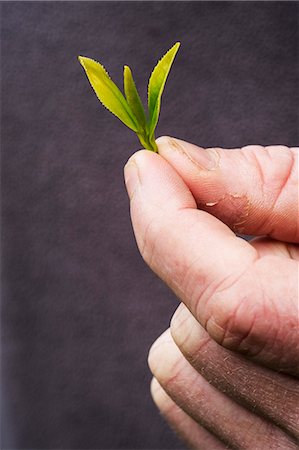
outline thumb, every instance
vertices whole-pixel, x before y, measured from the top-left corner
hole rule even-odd
[[[130,207],[133,226],[138,246],[144,259],[158,276],[168,284],[215,341],[227,348],[244,353],[249,357],[265,365],[297,375],[299,366],[298,337],[298,264],[292,259],[276,256],[260,256],[254,247],[242,239],[238,238],[227,226],[205,211],[197,210],[195,201],[182,179],[165,159],[155,153],[144,150],[136,153],[131,157],[125,168],[126,183],[130,199]]]
[[[225,223],[236,232],[251,235],[268,235],[273,238],[290,242],[299,242],[298,185],[298,148],[290,148],[283,146],[272,146],[268,147],[254,146],[249,146],[239,149],[224,150],[220,148],[204,149],[178,139],[167,137],[162,137],[157,140],[160,155],[172,165],[182,178],[191,191],[200,209],[207,211]]]

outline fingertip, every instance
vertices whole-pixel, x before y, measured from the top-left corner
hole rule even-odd
[[[150,388],[151,395],[154,401],[157,402],[158,398],[161,396],[163,396],[163,392],[164,392],[161,386],[155,377],[153,377],[151,381]]]
[[[146,160],[149,153],[155,154],[153,152],[149,152],[148,150],[143,149],[139,149],[130,156],[127,161],[125,165],[126,168],[126,165],[132,162],[137,163],[137,161],[141,161],[145,158]]]
[[[202,171],[208,171],[215,170],[219,167],[220,161],[219,153],[214,149],[206,149],[187,142],[180,139],[168,136],[163,136],[157,139],[159,154],[171,163],[180,172],[185,173],[187,180],[188,176],[192,176],[192,172],[194,169]]]
[[[172,408],[176,408],[175,404],[168,395],[154,376],[151,381],[150,390],[151,396],[153,400],[153,401],[162,414],[170,414],[171,407]]]
[[[160,212],[163,209],[165,213],[165,207],[176,207],[174,208],[189,207],[196,208],[196,204],[189,189],[173,167],[163,158],[159,154],[146,150],[137,150],[128,160],[125,166],[125,179],[127,179],[129,170],[133,166],[138,169],[138,177],[141,188],[143,202],[154,204]]]
[[[132,155],[130,157],[127,161],[124,167],[124,175],[125,183],[130,201],[132,199],[136,191],[138,186],[140,186],[143,177],[144,179],[144,171],[146,167],[150,168],[152,164],[150,160],[158,155],[143,149],[137,151]]]
[[[159,136],[156,140],[157,145],[160,150],[160,147],[163,148],[163,146],[167,146],[171,144],[170,143],[171,139],[173,138],[167,135],[161,135],[163,136]]]
[[[156,340],[152,345],[149,351],[148,356],[148,365],[153,374],[155,373],[157,369],[161,369],[160,356],[165,352],[165,348],[171,347],[173,343],[173,340],[170,331],[170,329],[168,329],[162,333]]]

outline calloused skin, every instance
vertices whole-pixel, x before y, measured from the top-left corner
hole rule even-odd
[[[141,150],[130,158],[125,168],[126,185],[129,194],[132,222],[138,246],[145,261],[174,292],[181,302],[171,321],[170,327],[154,342],[149,354],[149,365],[153,375],[151,390],[154,401],[171,426],[190,448],[212,450],[227,448],[261,450],[299,448],[299,326],[298,320],[299,240],[298,148],[249,146],[241,149],[203,149],[174,138],[162,137],[157,140],[159,154]],[[236,233],[256,236],[249,242],[237,237]]]

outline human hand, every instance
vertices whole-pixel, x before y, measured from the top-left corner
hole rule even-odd
[[[226,448],[251,449],[298,449],[299,429],[299,390],[297,378],[299,373],[298,289],[299,231],[298,196],[298,148],[252,146],[228,151],[220,149],[204,150],[181,141],[168,138],[161,138],[157,140],[160,156],[144,150],[131,157],[125,169],[126,184],[130,198],[132,220],[138,246],[146,262],[171,288],[182,302],[172,319],[170,328],[153,344],[149,356],[149,364],[153,374],[152,391],[153,398],[161,412],[186,443],[192,448],[210,450]],[[249,243],[236,236],[234,232],[262,237]]]

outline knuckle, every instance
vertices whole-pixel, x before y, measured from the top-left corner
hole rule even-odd
[[[260,227],[260,232],[263,233],[263,230],[271,228],[271,223],[273,229],[270,234],[275,234],[275,225],[285,218],[290,216],[290,211],[295,211],[294,205],[292,205],[297,194],[298,184],[298,151],[293,148],[289,148],[285,146],[270,146],[262,148],[250,148],[248,154],[255,170],[256,185],[258,186],[261,204],[265,212],[264,220],[261,220]],[[297,235],[298,227],[298,217],[294,216],[293,226],[295,230],[289,230],[290,233]]]
[[[268,281],[271,277],[265,278],[265,274],[271,272],[278,281],[277,287],[283,278],[283,274],[279,274],[279,268],[275,269],[272,257],[264,257],[256,260],[253,265],[237,277],[231,277],[227,279],[215,289],[206,302],[205,328],[212,338],[225,348],[244,354],[253,359],[264,362],[289,373],[298,373],[298,350],[297,315],[292,306],[292,301],[288,302],[289,308],[278,300],[284,295],[284,288],[277,290],[272,286],[269,287]],[[292,287],[288,286],[287,294],[293,298]]]
[[[285,192],[294,187],[297,188],[298,182],[298,152],[283,146],[279,146],[278,148],[274,147],[266,147],[266,150],[269,154],[272,159],[278,162],[274,166],[274,168],[270,174],[269,178],[270,184],[269,188],[273,187],[274,196],[273,197],[273,210]]]
[[[268,331],[266,328],[269,322],[266,319],[264,325],[261,324],[259,318],[266,310],[263,295],[263,291],[259,289],[259,294],[257,299],[256,287],[256,278],[252,270],[248,269],[238,276],[231,276],[222,281],[208,296],[205,300],[207,314],[204,326],[213,339],[214,339],[221,345],[232,350],[252,355],[257,354],[263,349],[265,339],[267,339],[267,333],[271,331],[271,326]]]
[[[298,153],[293,149],[283,146],[269,146],[263,148],[263,151],[256,149],[250,152],[254,166],[257,168],[260,175],[260,181],[263,186],[265,195],[272,195],[274,198],[280,195],[287,186],[293,181],[293,177],[297,179],[297,175],[296,166]]]
[[[234,191],[230,191],[218,198],[213,214],[232,226],[234,231],[245,234],[269,234],[274,237],[279,234],[286,219],[287,221],[287,235],[292,237],[291,240],[297,241],[299,235],[298,210],[296,200],[298,196],[298,148],[291,148],[284,146],[270,146],[266,147],[254,145],[243,147],[235,153],[236,159],[232,161],[243,171],[245,177],[240,177],[234,185]],[[229,180],[227,185],[231,189],[231,184]],[[223,203],[227,208],[222,208]]]

